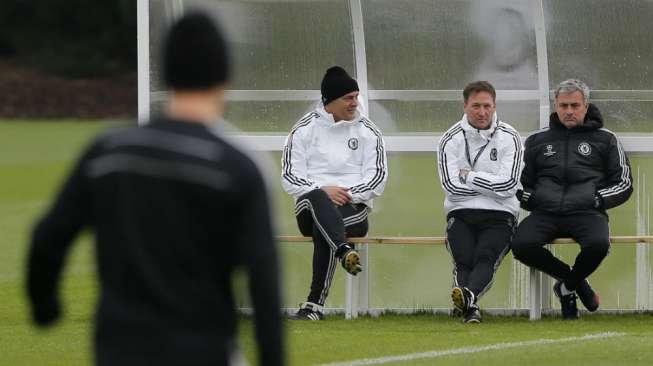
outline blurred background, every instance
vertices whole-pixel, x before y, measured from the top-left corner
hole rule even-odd
[[[0,0],[0,299],[0,365],[75,365],[91,363],[91,346],[92,324],[97,288],[92,238],[84,233],[73,248],[64,276],[62,295],[65,305],[63,326],[44,332],[31,325],[24,289],[25,262],[32,227],[39,216],[48,206],[78,154],[95,134],[108,128],[133,123],[137,115],[137,103],[136,0],[63,1],[59,0]]]
[[[488,79],[498,89],[497,110],[500,118],[516,127],[525,136],[547,125],[553,101],[551,92],[560,81],[574,76],[587,82],[593,90],[591,100],[602,110],[607,128],[618,133],[631,159],[636,192],[628,203],[610,212],[612,235],[648,234],[653,160],[653,1],[645,0],[241,0],[95,0],[0,0],[0,271],[0,305],[0,345],[47,349],[49,340],[32,338],[29,346],[11,343],[16,334],[29,334],[22,287],[23,262],[30,231],[35,219],[47,206],[78,153],[98,131],[135,122],[137,118],[159,112],[168,95],[160,80],[159,52],[162,34],[170,23],[187,10],[200,7],[219,18],[229,38],[235,71],[225,122],[268,161],[279,234],[298,235],[290,199],[279,186],[279,153],[285,136],[296,120],[317,104],[322,73],[331,65],[341,65],[359,80],[364,109],[385,134],[389,154],[390,176],[384,196],[375,202],[370,235],[405,236],[444,236],[443,195],[437,178],[435,152],[439,136],[462,116],[462,88],[471,80]],[[370,246],[368,307],[388,309],[449,309],[452,264],[444,246]],[[635,310],[653,308],[653,255],[647,245],[617,245],[591,280],[601,294],[603,309]],[[55,335],[77,339],[88,333],[96,287],[91,237],[83,234],[75,248],[65,275],[64,292],[70,320]],[[528,303],[527,271],[508,255],[499,269],[493,289],[481,300],[484,309],[525,309]],[[303,301],[309,288],[311,244],[281,243],[284,264],[284,306],[290,308]],[[342,310],[345,304],[345,276],[339,270],[326,307]],[[555,247],[556,253],[568,260],[577,254],[576,246]],[[23,352],[15,359],[23,363],[27,353],[39,365],[39,353]],[[239,297],[240,306],[249,306],[245,295]],[[137,48],[137,34],[147,47]],[[557,306],[549,297],[545,306]]]
[[[0,8],[0,118],[10,119],[127,119],[136,117],[137,100],[136,53],[136,6],[133,0],[66,1],[56,0],[29,1],[25,0],[1,0]]]

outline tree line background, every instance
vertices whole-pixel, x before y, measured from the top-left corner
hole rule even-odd
[[[136,48],[136,0],[0,0],[0,118],[130,118],[135,116],[137,103]]]

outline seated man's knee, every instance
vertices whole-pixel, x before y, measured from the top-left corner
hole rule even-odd
[[[537,243],[530,242],[524,241],[512,241],[511,248],[514,258],[527,265],[531,265],[535,261],[537,261],[539,256],[541,256],[541,245]]]
[[[521,257],[524,257],[528,255],[530,247],[529,243],[526,242],[515,237],[511,244],[511,249],[514,257],[520,260]]]
[[[298,225],[299,229],[302,235],[308,237],[313,235],[313,229],[312,225]]]
[[[491,264],[496,262],[499,258],[501,254],[502,253],[497,253],[494,251],[487,249],[489,250],[483,250],[479,252],[476,254],[474,266],[478,265],[480,263],[489,263]]]
[[[589,253],[597,257],[603,257],[607,256],[609,252],[610,246],[609,240],[597,240],[599,241],[594,241],[590,243],[583,245],[582,251]]]
[[[363,221],[365,222],[358,223],[345,228],[347,236],[348,237],[363,237],[367,234],[369,225],[367,221]]]

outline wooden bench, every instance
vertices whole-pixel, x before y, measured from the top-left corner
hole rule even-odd
[[[360,252],[364,270],[359,276],[346,276],[345,315],[346,319],[356,318],[360,310],[367,313],[368,307],[368,288],[369,280],[367,268],[368,268],[368,245],[444,245],[446,237],[398,237],[371,236],[367,237],[347,238],[348,242],[356,244]],[[542,284],[543,278],[541,272],[531,268],[529,272],[529,319],[536,320],[541,319],[542,309]],[[653,236],[610,236],[611,244],[648,244],[653,243]],[[311,237],[287,235],[277,236],[277,241],[294,243],[301,242],[312,242]],[[550,244],[576,244],[572,238],[560,238],[555,240]],[[638,254],[637,270],[639,273],[642,264]],[[360,287],[362,293],[360,295],[356,289]],[[361,299],[359,302],[359,294]]]

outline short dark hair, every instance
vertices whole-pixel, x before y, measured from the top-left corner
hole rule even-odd
[[[463,92],[464,102],[466,103],[471,95],[481,92],[485,92],[489,93],[492,97],[493,101],[496,101],[496,92],[494,87],[489,82],[485,81],[475,81],[470,83],[464,88]]]

